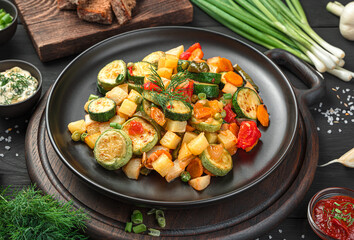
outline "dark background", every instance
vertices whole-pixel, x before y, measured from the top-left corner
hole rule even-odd
[[[321,101],[310,108],[317,127],[314,131],[318,131],[319,139],[319,164],[325,163],[340,156],[354,147],[354,116],[346,111],[354,112],[354,105],[347,105],[354,101],[354,80],[348,83],[342,81],[325,72],[326,95]],[[308,224],[306,216],[307,205],[311,197],[321,189],[334,186],[354,189],[354,170],[338,164],[334,164],[323,168],[317,168],[315,178],[307,194],[301,203],[285,221],[259,238],[260,239],[318,239]],[[5,187],[10,185],[12,189],[17,189],[31,184],[27,171],[26,166],[24,145],[26,130],[31,113],[15,119],[0,119],[0,185]],[[10,42],[0,46],[0,60],[11,59],[20,59],[30,62],[39,68],[43,76],[43,93],[47,91],[64,68],[75,56],[68,57],[46,63],[40,61],[29,38],[23,25],[19,24],[16,34]],[[302,0],[301,2],[311,25],[320,36],[330,43],[343,49],[346,53],[345,59],[346,63],[345,68],[354,71],[354,42],[346,40],[340,35],[338,27],[339,18],[327,12],[325,8],[328,0]],[[221,25],[203,12],[198,7],[194,7],[194,21],[186,25],[222,32],[245,41],[260,50],[267,50],[244,39]],[[329,115],[339,122],[330,125],[326,111],[330,111],[331,107],[339,116]],[[294,85],[301,88],[305,87],[301,82],[289,73],[285,71],[287,75]],[[345,4],[351,1],[340,1]]]

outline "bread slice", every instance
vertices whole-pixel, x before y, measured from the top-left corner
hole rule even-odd
[[[118,21],[118,24],[121,25],[125,23],[131,19],[132,15],[132,11],[133,9],[136,5],[136,0],[112,0],[111,4],[112,6],[113,11]]]
[[[113,14],[111,6],[111,0],[87,0],[84,4],[79,3],[77,7],[77,13],[80,19],[82,19],[89,22],[95,22],[105,24],[112,24],[113,20]]]
[[[74,10],[76,9],[76,5],[71,2],[71,0],[57,0],[58,8],[61,10]]]

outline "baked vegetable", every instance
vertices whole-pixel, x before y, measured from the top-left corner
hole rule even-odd
[[[144,119],[140,117],[133,117],[123,124],[122,129],[130,138],[132,142],[132,146],[133,152],[136,155],[140,155],[144,152],[148,152],[150,150],[155,146],[158,141],[158,135],[156,129],[153,127],[154,126]]]
[[[158,62],[161,57],[165,57],[166,54],[162,51],[156,51],[151,53],[145,57],[144,57],[142,61],[145,62],[146,62],[150,63],[156,67],[157,67]]]
[[[211,119],[211,121],[210,122],[206,122],[202,121],[199,120],[194,117],[192,117],[190,122],[193,127],[200,131],[211,132],[215,132],[219,130],[220,130],[221,126],[223,122],[222,118],[218,119]]]
[[[189,119],[191,117],[192,113],[192,109],[184,102],[176,100],[171,100],[166,104],[165,113],[165,117],[172,120],[181,121],[185,121]]]
[[[132,156],[132,142],[128,135],[124,132],[120,130],[115,129],[111,129],[102,133],[97,140],[94,149],[94,155],[96,160],[100,165],[109,170],[115,170],[120,168],[129,162]]]
[[[233,97],[232,104],[238,118],[242,118],[257,119],[257,106],[261,104],[261,100],[259,98],[257,93],[253,90],[249,88],[245,87],[240,87],[236,92]]]
[[[207,98],[214,98],[218,97],[219,93],[219,86],[216,84],[202,83],[198,82],[194,82],[194,89],[193,93],[197,95],[200,93],[205,93],[205,94]]]
[[[129,80],[136,84],[140,84],[140,85],[144,83],[144,80],[145,76],[150,75],[152,70],[150,69],[155,69],[156,71],[156,67],[152,64],[148,62],[146,62],[140,61],[142,62],[137,62],[128,67],[128,80]]]
[[[101,88],[107,91],[108,91],[122,83],[126,80],[127,70],[125,62],[122,60],[114,60],[101,69],[98,74],[97,81]]]
[[[115,116],[116,112],[116,106],[115,102],[111,99],[104,97],[103,97],[91,101],[89,105],[88,106],[88,111],[89,115],[92,120],[100,122],[104,122],[108,121],[113,117]]]
[[[219,84],[221,80],[222,75],[220,73],[202,72],[197,73],[193,72],[189,72],[185,75],[189,78],[199,82],[206,83],[215,84]]]
[[[201,161],[204,167],[211,173],[217,176],[225,176],[233,167],[232,157],[231,156],[227,150],[220,144],[219,145],[215,144],[211,144],[208,148],[204,150],[200,156]]]

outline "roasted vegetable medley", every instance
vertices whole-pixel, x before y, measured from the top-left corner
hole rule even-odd
[[[98,72],[97,83],[98,92],[104,96],[90,95],[84,107],[87,113],[84,119],[69,123],[68,127],[74,141],[83,141],[92,149],[97,163],[109,170],[116,170],[121,168],[128,178],[137,180],[140,175],[147,175],[155,171],[168,182],[178,178],[200,192],[210,184],[211,176],[224,176],[232,170],[236,152],[240,148],[247,152],[252,150],[257,144],[261,136],[257,123],[265,127],[269,126],[269,116],[267,109],[258,93],[258,88],[247,73],[237,64],[233,66],[230,60],[219,56],[206,59],[199,43],[195,43],[185,51],[183,45],[165,52],[157,51],[150,54],[140,61],[126,64],[123,60],[116,60],[109,63]]]

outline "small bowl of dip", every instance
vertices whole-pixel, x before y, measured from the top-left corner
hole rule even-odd
[[[33,65],[27,62],[20,60],[5,60],[0,62],[0,116],[3,117],[13,118],[27,113],[36,105],[41,95],[42,85],[42,77],[40,71]]]
[[[332,187],[321,190],[312,197],[308,205],[307,215],[309,224],[313,230],[321,239],[328,240],[336,239],[345,240],[349,240],[354,239],[354,191],[350,189],[337,187]]]
[[[0,14],[1,20],[3,17],[4,23],[5,24],[0,24],[0,45],[5,43],[9,41],[14,35],[16,31],[18,23],[17,19],[18,17],[18,13],[17,9],[15,5],[9,1],[0,0]]]

